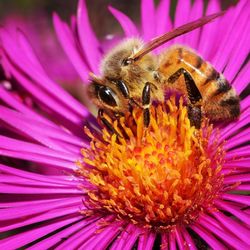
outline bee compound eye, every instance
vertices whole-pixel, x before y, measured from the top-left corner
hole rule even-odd
[[[115,98],[115,93],[109,88],[105,86],[101,86],[103,87],[100,87],[98,91],[98,95],[102,102],[103,102],[108,105],[113,107],[117,106],[117,104]]]

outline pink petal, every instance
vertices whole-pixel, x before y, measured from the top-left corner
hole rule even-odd
[[[85,242],[78,248],[79,250],[92,249],[107,249],[107,248],[112,241],[118,236],[121,230],[123,224],[124,223],[120,221],[118,222],[111,222],[111,225],[104,228],[102,232],[99,232],[95,234]]]
[[[183,228],[182,231],[183,236],[186,244],[189,249],[191,250],[195,250],[197,249],[194,242],[192,238],[185,228]]]
[[[250,79],[249,69],[250,67],[250,62],[248,62],[241,70],[233,82],[233,85],[236,90],[238,94],[241,94],[244,89],[249,85]]]
[[[232,201],[246,205],[248,205],[249,207],[250,203],[250,197],[248,196],[243,195],[229,194],[223,194],[222,197],[225,201],[226,200]]]
[[[140,229],[136,228],[134,225],[130,224],[123,230],[123,231],[118,239],[117,238],[113,244],[112,243],[111,250],[118,249],[131,249],[133,245],[137,239],[139,235],[140,231]]]
[[[77,26],[80,42],[89,64],[91,69],[94,73],[98,73],[98,69],[101,57],[100,49],[100,45],[93,31],[89,21],[85,0],[79,0],[78,4],[77,13]]]
[[[59,41],[66,54],[80,76],[84,83],[87,83],[89,79],[89,73],[90,69],[89,68],[84,61],[79,52],[75,41],[72,32],[66,24],[61,21],[57,14],[54,13],[53,18],[54,28],[56,32]]]
[[[216,201],[216,205],[221,209],[227,212],[229,212],[235,216],[239,219],[244,223],[245,223],[250,226],[250,218],[245,212],[240,209],[236,208],[233,206],[228,202],[224,201],[218,201],[220,200]]]
[[[144,41],[148,41],[152,39],[156,36],[156,21],[155,12],[154,1],[152,0],[141,0],[141,21],[143,37]]]
[[[63,219],[55,221],[50,223],[46,223],[43,227],[39,227],[35,229],[31,229],[27,231],[9,237],[3,240],[1,240],[1,246],[2,248],[11,249],[16,249],[26,245],[27,244],[48,234],[56,231],[56,230],[68,225],[81,219],[82,217],[81,215],[71,218],[70,216],[69,218],[65,217]]]
[[[244,242],[248,242],[250,235],[250,230],[248,229],[243,225],[234,220],[229,217],[226,216],[222,213],[216,212],[212,214],[214,215],[213,216],[220,222],[228,229],[240,239],[244,241]]]
[[[191,1],[183,0],[179,0],[178,2],[177,0],[177,5],[175,13],[174,23],[174,27],[176,28],[188,22],[189,16],[191,9]],[[186,34],[181,36],[174,38],[173,44],[174,43],[182,44],[187,36],[191,36],[191,34]]]
[[[51,237],[46,238],[40,242],[29,248],[30,249],[36,250],[53,249],[53,246],[57,246],[58,244],[59,243],[65,241],[63,240],[72,237],[70,236],[82,230],[85,226],[94,221],[94,218],[85,218],[87,219],[82,220],[70,225],[70,226],[55,234],[50,236]]]
[[[156,36],[161,35],[171,30],[172,29],[172,25],[170,17],[170,1],[168,0],[161,0],[156,10],[156,23],[157,21],[156,28]]]
[[[216,36],[217,35],[218,27],[219,24],[221,20],[220,16],[219,18],[218,18],[210,23],[203,26],[201,36],[200,38],[199,51],[204,58],[209,59],[211,58],[210,53],[212,54],[213,53],[214,45],[214,40],[218,40]],[[206,11],[206,15],[207,15],[219,12],[220,10],[220,8],[218,0],[211,0],[210,2],[209,0],[208,6]]]
[[[209,231],[205,230],[206,229],[202,227],[197,224],[195,224],[190,226],[191,228],[192,229],[204,240],[213,248],[211,249],[225,250],[229,249],[228,248],[221,244],[221,242],[216,239]]]
[[[220,228],[220,226],[216,220],[208,216],[202,216],[202,219],[199,220],[199,222],[202,226],[206,228],[212,233],[216,236],[220,238],[220,239],[228,244],[232,247],[237,249],[248,249],[247,244],[240,239],[235,236],[229,232],[228,228]],[[210,221],[213,221],[213,223],[210,223]],[[207,220],[208,219],[210,220]]]
[[[197,50],[198,50],[198,45],[200,37],[201,32],[201,28],[198,28],[198,29],[191,31],[188,35],[184,37],[184,43],[188,45]],[[190,11],[189,17],[189,21],[193,21],[198,19],[202,17],[203,13],[203,0],[195,0]]]
[[[126,36],[127,37],[134,37],[139,35],[137,34],[139,34],[135,25],[130,18],[123,13],[114,8],[110,6],[109,5],[109,10],[114,16],[120,24],[123,29]]]
[[[79,115],[87,115],[88,113],[84,107],[68,93],[59,86],[54,82],[46,75],[38,69],[37,69],[33,63],[29,63],[29,59],[24,56],[26,54],[20,54],[20,49],[16,45],[9,35],[3,29],[1,33],[1,38],[3,43],[4,49],[9,57],[11,62],[17,66],[32,79],[39,85],[39,87],[54,98],[54,100],[57,100],[58,104],[61,103],[61,106],[65,106],[65,109],[71,110]]]
[[[153,245],[155,240],[156,234],[151,232],[145,232],[145,233],[139,236],[138,250],[148,250],[152,249]]]

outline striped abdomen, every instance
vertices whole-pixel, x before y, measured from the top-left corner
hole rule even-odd
[[[187,94],[186,86],[183,77],[178,78],[175,83],[169,84],[167,80],[179,69],[183,68],[189,72],[201,94],[202,98],[202,111],[212,120],[230,120],[239,116],[240,112],[239,98],[235,91],[224,77],[224,76],[216,71],[211,64],[205,61],[191,49],[184,46],[176,45],[166,50],[160,57],[160,62],[159,71],[167,88],[173,88],[179,90],[185,94]]]

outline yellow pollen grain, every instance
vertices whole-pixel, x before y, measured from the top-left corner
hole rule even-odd
[[[95,138],[89,130],[84,130],[91,140],[90,147],[82,149],[83,161],[78,163],[79,169],[78,173],[84,177],[95,188],[88,190],[88,205],[91,209],[116,214],[118,219],[124,219],[136,224],[156,230],[168,230],[179,224],[188,224],[198,217],[199,213],[212,205],[214,198],[218,196],[223,180],[221,173],[224,155],[223,148],[215,143],[208,143],[212,130],[207,121],[202,124],[202,128],[198,130],[191,126],[187,114],[187,110],[181,99],[177,105],[174,96],[165,103],[150,108],[150,123],[148,128],[144,127],[142,109],[134,109],[132,113],[115,121],[109,120],[120,135],[110,134],[104,127],[101,139]]]

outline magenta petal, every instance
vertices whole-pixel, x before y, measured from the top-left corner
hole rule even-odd
[[[209,231],[234,248],[239,249],[248,249],[248,248],[247,244],[237,237],[230,233],[230,231],[225,229],[226,228],[220,228],[220,226],[218,222],[210,217],[206,215],[206,216],[204,215],[199,221],[199,222],[202,226],[207,228]],[[212,220],[212,224],[211,222]]]
[[[241,184],[237,186],[234,190],[242,191],[249,192],[250,188],[250,184]]]
[[[28,248],[30,249],[37,250],[52,249],[54,245],[55,246],[59,244],[65,240],[63,239],[70,238],[72,234],[73,235],[79,231],[84,227],[90,223],[94,221],[94,218],[87,218],[77,222],[56,234],[49,237],[36,244],[32,247]]]
[[[33,127],[32,124],[29,118],[25,119],[25,116],[22,115],[17,112],[12,111],[0,106],[1,114],[0,120],[2,120],[11,126],[15,128],[24,134],[36,140],[40,143],[49,147],[49,148],[63,152],[67,152],[67,149],[59,144],[56,143],[56,141],[43,134],[43,130],[40,129],[48,127],[45,125],[39,124],[37,128],[36,126],[36,122],[33,121]]]
[[[216,37],[218,30],[218,26],[221,20],[221,18],[217,18],[217,19],[210,23],[204,26],[202,29],[201,37],[200,38],[199,51],[203,57],[207,59],[207,60],[211,58],[211,54],[214,53],[213,51],[215,44],[214,45],[214,40],[217,40],[218,42],[217,35]],[[206,11],[206,15],[207,15],[219,12],[220,10],[219,1],[217,0],[211,0],[210,2],[209,0],[208,6]]]
[[[81,120],[80,116],[75,114],[70,111],[60,103],[60,101],[55,99],[50,96],[44,91],[38,87],[28,78],[23,74],[18,71],[17,70],[15,66],[10,64],[9,66],[12,74],[13,74],[19,83],[21,85],[30,92],[33,98],[36,99],[44,105],[47,109],[52,110],[57,114],[59,114],[64,117],[68,119],[70,121],[78,124],[80,123],[82,119]]]
[[[161,35],[171,30],[172,29],[172,25],[169,13],[170,13],[170,0],[161,0],[158,7],[157,6],[156,15],[156,23],[157,21],[156,29],[156,36]]]
[[[153,246],[155,240],[156,234],[151,232],[146,232],[139,236],[138,250],[151,250]]]
[[[188,45],[197,50],[198,50],[198,45],[201,32],[201,28],[200,28],[190,32],[189,35],[185,36],[184,39],[184,43]],[[190,11],[189,20],[192,21],[196,20],[202,17],[203,13],[203,0],[198,0],[194,1],[193,5]]]
[[[154,38],[156,34],[156,21],[155,12],[154,1],[152,0],[141,0],[141,21],[143,37],[144,41],[148,41]]]
[[[5,184],[2,184],[0,187],[0,191],[1,193],[14,194],[48,194],[49,191],[52,194],[82,194],[82,191],[75,188],[71,188],[71,189],[67,187],[65,188],[59,188],[49,187],[49,186],[45,188],[43,186],[42,188],[38,187],[32,187],[32,188],[28,186],[17,186]]]
[[[89,21],[86,5],[85,0],[79,0],[78,4],[77,15],[77,25],[80,42],[86,56],[86,57],[91,69],[94,73],[98,73],[98,69],[100,60],[101,58],[101,54],[99,50],[100,46],[99,42],[96,37],[93,31]]]
[[[42,123],[48,124],[52,126],[56,126],[52,122],[48,120],[44,117],[39,115],[34,111],[22,103],[17,100],[13,95],[2,86],[0,86],[0,98],[3,102],[7,104],[11,107],[29,116],[30,117],[34,118],[34,120],[38,120],[44,122]]]
[[[47,93],[47,100],[49,97],[49,95],[52,96],[54,100],[57,100],[57,103],[69,110],[78,113],[78,115],[82,115],[86,116],[88,113],[86,109],[76,100],[73,97],[54,82],[45,74],[35,67],[35,64],[31,64],[28,59],[22,54],[20,54],[20,49],[16,45],[8,34],[3,29],[1,33],[1,38],[3,43],[4,49],[10,58],[10,62],[18,66],[12,71],[14,74],[14,71],[17,72],[17,67],[21,69],[19,73],[22,71],[27,74],[30,78],[35,80],[40,89]]]
[[[73,163],[69,161],[61,160],[56,159],[58,158],[50,157],[45,157],[37,154],[31,153],[22,153],[4,149],[1,150],[1,155],[10,157],[15,158],[36,162],[43,164],[46,164],[51,165],[56,168],[67,169],[67,170],[74,169],[76,168],[75,163]]]
[[[248,229],[244,226],[233,219],[230,218],[224,215],[223,213],[216,212],[212,214],[215,216],[218,221],[219,221],[236,236],[238,237],[245,242],[248,242],[250,237],[250,230]]]
[[[225,184],[233,184],[237,182],[248,182],[250,179],[250,174],[238,174],[240,175],[235,175],[225,176],[224,181]]]
[[[176,236],[175,231],[171,231],[169,234],[169,249],[172,250],[176,250]]]
[[[195,224],[191,226],[191,230],[192,229],[203,239],[213,248],[211,249],[227,250],[228,248],[223,245],[209,232],[202,227],[196,224]]]
[[[137,239],[141,230],[134,226],[135,225],[129,224],[123,231],[120,236],[120,237],[116,239],[114,243],[112,245],[111,250],[118,249],[131,249],[133,245]]]
[[[175,232],[176,238],[176,239],[178,246],[179,250],[184,250],[185,248],[185,242],[183,238],[182,231],[180,228],[176,228]]]
[[[50,176],[48,178],[48,176],[31,172],[25,171],[27,170],[22,170],[11,167],[1,164],[0,165],[0,170],[3,176],[4,175],[10,175],[14,177],[14,176],[22,178],[27,182],[31,181],[29,180],[37,181],[37,183],[41,182],[47,184],[64,185],[69,187],[74,186],[74,187],[78,185],[79,184],[79,180],[69,175],[70,176],[64,176],[66,175],[60,176],[54,176],[56,175]],[[11,184],[11,181],[8,181],[9,184]]]
[[[81,219],[82,217],[81,215],[70,218],[64,218],[54,222],[50,223],[46,223],[43,227],[39,227],[35,229],[31,229],[28,231],[11,236],[5,239],[0,242],[2,248],[11,249],[16,249],[26,245],[27,244],[48,234],[51,233],[55,232],[56,230],[68,225]]]
[[[161,250],[168,250],[169,240],[169,233],[162,233],[161,236]]]
[[[80,55],[80,54],[77,48],[76,43],[74,40],[73,34],[67,25],[61,21],[57,14],[53,14],[53,21],[55,30],[59,41],[66,54],[80,76],[84,83],[87,83],[89,78],[89,69]]]
[[[236,202],[250,206],[250,196],[241,195],[229,194],[223,194],[222,197],[225,200],[233,201]]]
[[[19,140],[17,140],[6,137],[0,135],[0,148],[4,148],[10,150],[27,153],[32,153],[39,154],[50,157],[56,157],[56,158],[70,161],[74,162],[76,160],[77,156],[75,155],[73,155],[67,152],[61,153],[57,151],[55,151],[49,148],[38,145],[31,143],[26,142]]]
[[[192,238],[185,228],[183,228],[182,230],[181,228],[183,236],[186,244],[190,250],[195,250],[197,249],[194,242]]]
[[[124,245],[123,244],[124,249],[132,249],[142,230],[139,228],[134,228],[130,230],[129,233],[127,240]]]
[[[110,226],[105,227],[105,229],[101,232],[96,233],[93,237],[90,238],[83,244],[78,248],[79,250],[92,249],[107,249],[107,248],[112,241],[118,236],[120,232],[120,228],[123,226],[123,222],[119,221],[120,222],[112,222]]]
[[[177,2],[176,13],[175,11],[174,26],[175,28],[180,26],[188,22],[189,14],[190,16],[191,6],[191,1],[183,0],[178,0]],[[184,42],[185,38],[187,35],[181,35],[173,40],[173,43],[181,44]],[[188,34],[188,37],[189,36],[193,35],[192,34]]]
[[[109,5],[109,10],[114,16],[118,21],[123,29],[125,33],[126,37],[134,37],[139,35],[137,34],[139,34],[135,25],[130,18],[121,12],[114,8],[110,6]]]
[[[250,29],[250,25],[248,21],[248,28],[246,25],[245,29],[241,35],[241,39],[240,39],[238,44],[235,47],[232,54],[231,54],[229,62],[226,67],[223,73],[227,79],[231,80],[230,81],[234,79],[235,76],[239,71],[242,65],[249,54],[249,48],[248,48],[250,41],[250,35],[249,33]]]
[[[250,62],[248,62],[243,68],[233,82],[233,85],[236,90],[238,94],[242,93],[243,90],[249,85],[250,79],[249,68],[250,70]]]
[[[227,127],[221,129],[220,132],[221,134],[220,141],[223,141],[234,134],[234,133],[239,131],[239,130],[247,125],[249,121],[250,114],[247,112],[250,111],[250,107],[249,109],[243,112],[237,120],[232,122],[226,126]]]
[[[249,137],[250,127],[249,129],[245,129],[241,132],[240,132],[236,135],[233,137],[229,139],[228,140],[228,141],[225,146],[225,149],[228,150],[231,148],[235,147],[242,144],[242,143],[249,142],[249,139],[250,135]]]
[[[29,216],[33,216],[37,214],[44,213],[44,212],[59,208],[65,208],[70,207],[73,205],[79,206],[80,203],[81,205],[81,198],[79,197],[75,197],[73,198],[65,198],[60,200],[50,201],[46,204],[33,204],[33,206],[31,202],[30,206],[19,207],[15,208],[15,207],[11,208],[1,209],[2,214],[0,220],[3,221],[24,218],[29,218]],[[77,209],[76,207],[75,212]],[[60,189],[59,187],[58,190]]]
[[[244,30],[248,17],[245,13],[243,14],[244,11],[248,11],[246,7],[247,4],[249,4],[249,1],[245,1],[243,0],[239,2],[239,3],[236,7],[230,10],[225,14],[224,19],[226,21],[224,25],[228,25],[226,30],[225,31],[216,54],[213,58],[213,61],[212,61],[215,66],[217,70],[222,71],[230,58],[232,52],[235,46],[237,46],[238,41],[237,37],[238,38]],[[231,36],[233,32],[234,36]]]
[[[226,156],[225,157],[225,158],[227,161],[235,159],[237,157],[244,157],[242,158],[250,157],[250,146],[244,146],[246,147],[241,147],[231,151],[227,152]]]
[[[239,219],[244,223],[245,223],[250,226],[250,218],[245,212],[240,209],[236,208],[229,203],[230,202],[222,201],[216,201],[216,205],[221,209],[227,212],[229,212],[235,216]]]
[[[29,42],[24,33],[20,30],[19,29],[17,35],[18,41],[23,52],[27,58],[31,62],[36,66],[34,67],[41,71],[41,73],[46,74],[41,64],[38,60],[38,59],[35,55],[35,53],[32,48]]]
[[[63,241],[57,248],[59,250],[64,250],[68,248],[69,245],[72,249],[77,249],[92,236],[96,234],[96,229],[97,231],[100,227],[101,226],[97,224],[101,222],[100,217],[95,217],[93,222],[89,223],[87,223],[85,227],[76,233],[72,235],[68,238]]]
[[[4,232],[17,229],[21,227],[28,226],[33,224],[42,222],[53,219],[56,219],[62,216],[75,215],[73,214],[78,215],[80,210],[76,208],[81,204],[79,203],[77,204],[73,204],[73,206],[71,207],[66,207],[50,210],[52,211],[47,211],[37,214],[32,214],[32,216],[29,215],[29,213],[26,217],[22,217],[26,219],[21,218],[10,221],[3,221],[1,222],[2,226],[0,226],[0,232]],[[44,206],[46,204],[40,204]]]

